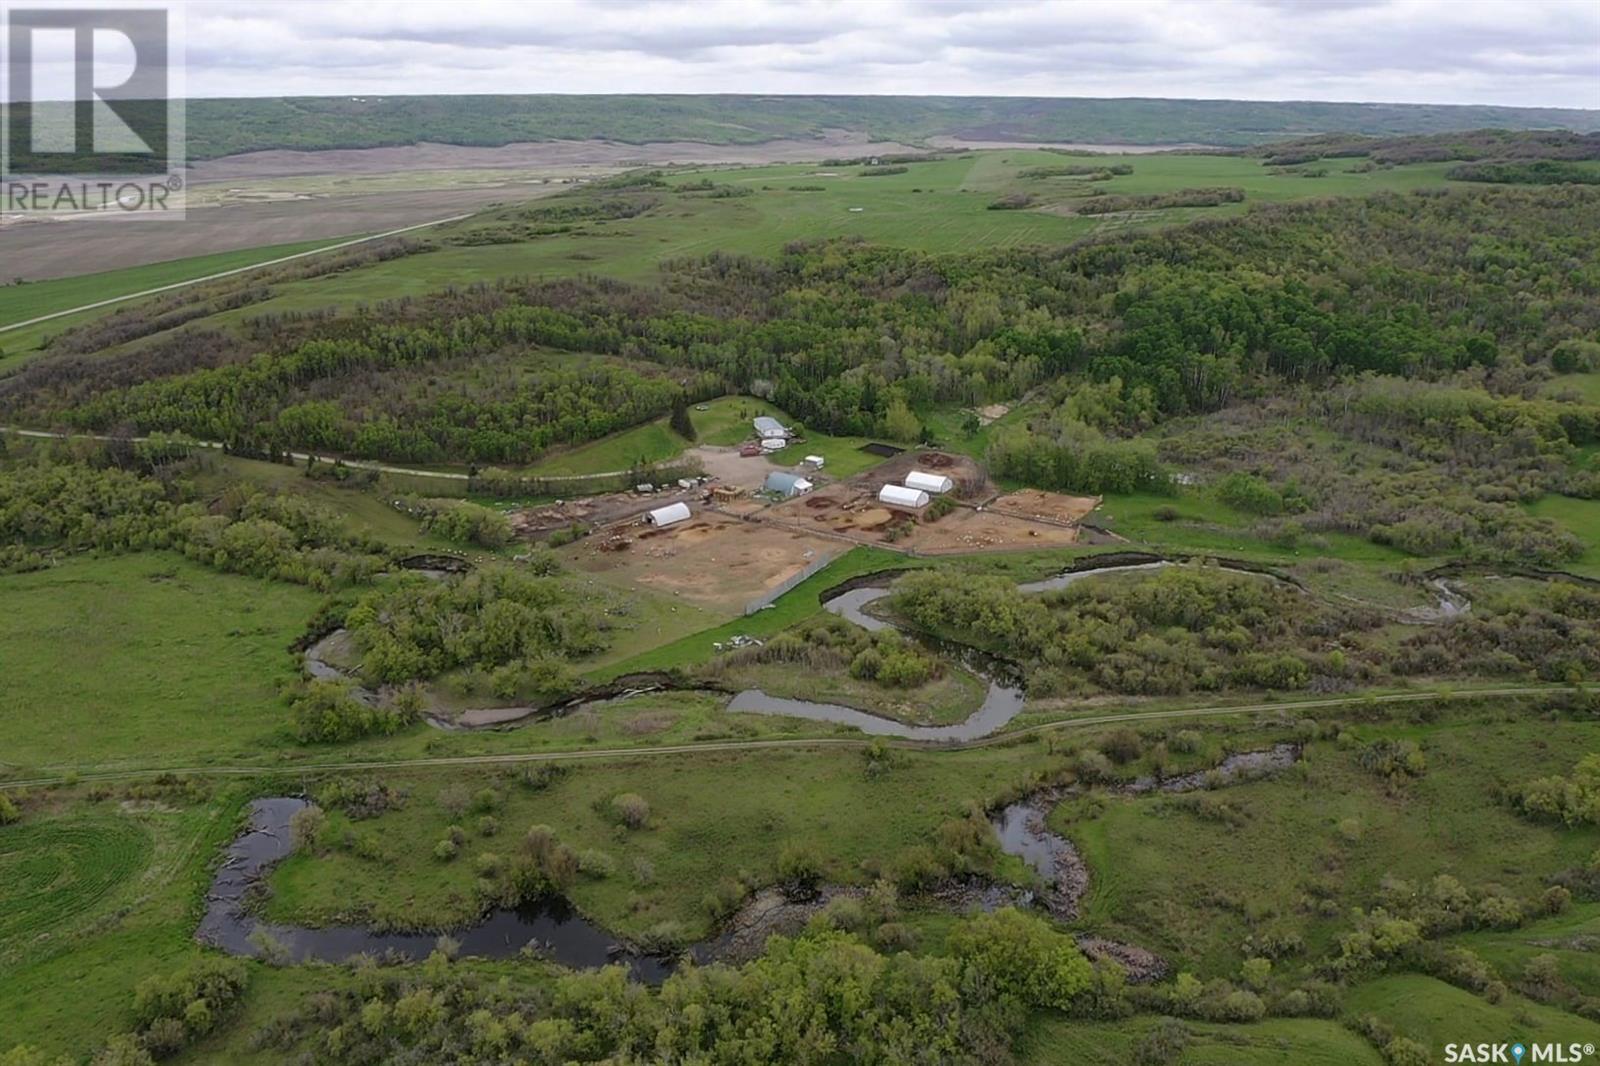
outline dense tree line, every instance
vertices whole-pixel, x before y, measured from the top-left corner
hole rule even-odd
[[[1302,690],[1315,675],[1358,670],[1326,635],[1336,628],[1371,628],[1372,622],[1350,614],[1329,619],[1309,610],[1300,593],[1259,577],[1200,571],[1170,570],[1148,578],[1108,578],[1041,595],[1023,595],[1009,580],[932,572],[910,574],[896,585],[892,609],[921,629],[949,635],[1023,663],[1030,692],[1045,695],[1090,688],[1142,696],[1239,687]]]
[[[1600,169],[1563,161],[1542,159],[1525,161],[1491,161],[1459,165],[1446,172],[1446,177],[1452,180],[1504,184],[1600,184]]]
[[[1549,519],[1537,517],[1521,506],[1551,491],[1591,497],[1600,491],[1600,477],[1576,464],[1580,449],[1595,442],[1600,406],[1486,392],[1481,370],[1455,375],[1458,380],[1435,384],[1372,376],[1330,388],[1306,388],[1229,407],[1217,417],[1173,421],[1159,429],[1158,456],[1189,479],[1208,482],[1214,495],[1240,510],[1268,517],[1261,531],[1290,545],[1302,538],[1336,532],[1352,534],[1423,556],[1458,555],[1486,562],[1530,562],[1556,567],[1582,555],[1583,542]]]
[[[1451,624],[1417,629],[1396,642],[1381,631],[1385,618],[1365,608],[1322,601],[1267,578],[1203,569],[1170,569],[1148,577],[1120,576],[1087,581],[1041,595],[1025,595],[1004,578],[978,578],[941,571],[915,572],[898,582],[891,604],[896,613],[918,628],[960,640],[1021,663],[1030,692],[1040,695],[1106,691],[1140,696],[1240,688],[1335,691],[1398,677],[1484,676],[1571,682],[1600,678],[1600,592],[1570,583],[1552,583],[1542,589],[1537,604],[1521,593],[1485,597]]]
[[[48,565],[57,553],[90,550],[117,552],[170,548],[214,569],[290,581],[322,589],[369,581],[388,564],[386,549],[343,533],[337,513],[299,497],[236,487],[210,503],[202,502],[190,483],[168,468],[162,475],[110,465],[109,455],[97,446],[88,449],[90,461],[79,461],[54,446],[21,448],[18,454],[0,461],[0,571],[36,569]],[[149,456],[148,444],[139,450]]]
[[[643,289],[603,280],[514,280],[386,303],[355,313],[276,318],[255,354],[201,351],[172,336],[113,361],[40,360],[0,381],[0,412],[19,421],[93,428],[162,428],[259,446],[305,446],[408,461],[518,461],[668,413],[676,402],[742,390],[770,399],[812,427],[839,434],[885,435],[891,412],[1012,400],[1048,381],[1119,383],[1149,419],[1203,413],[1298,382],[1321,383],[1362,372],[1435,381],[1463,371],[1539,365],[1600,335],[1600,192],[1584,187],[1448,191],[1263,206],[1242,217],[1055,248],[940,256],[841,241],[793,244],[773,261],[725,255],[663,263],[660,285]],[[579,370],[539,349],[598,354]]]
[[[420,968],[362,968],[346,986],[316,994],[256,1031],[254,1045],[286,1055],[302,1049],[321,1062],[353,1063],[404,1060],[470,1063],[517,1061],[548,1063],[673,1061],[734,1064],[906,1063],[993,1063],[1009,1061],[1012,1042],[1031,1009],[1071,1007],[1088,997],[1097,975],[1067,935],[1011,909],[967,919],[951,933],[948,955],[883,954],[847,933],[820,927],[796,938],[773,937],[761,957],[743,967],[687,966],[669,977],[657,995],[628,981],[623,967],[565,975],[544,986],[491,981],[459,968],[438,953]]]
[[[566,660],[603,649],[609,642],[603,615],[554,576],[501,566],[485,566],[463,577],[434,581],[419,577],[400,579],[363,595],[345,617],[345,625],[354,635],[361,654],[360,673],[371,684],[393,684],[435,677],[448,671],[462,669],[485,675],[496,693],[507,697],[520,693],[546,697],[563,693],[576,684]]]
[[[1244,189],[1236,187],[1208,187],[1176,190],[1168,193],[1115,195],[1102,192],[1074,205],[1074,212],[1083,215],[1095,215],[1138,210],[1157,210],[1186,207],[1204,207],[1243,202],[1245,198]]]
[[[1600,133],[1577,133],[1564,129],[1536,130],[1484,129],[1393,137],[1377,137],[1346,133],[1330,133],[1246,149],[1243,154],[1263,157],[1265,165],[1280,166],[1294,165],[1324,158],[1368,158],[1385,165],[1484,159],[1507,160],[1542,159],[1565,160],[1600,159]]]

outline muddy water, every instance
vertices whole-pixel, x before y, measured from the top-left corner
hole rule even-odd
[[[292,852],[289,821],[307,802],[303,800],[276,796],[251,803],[249,828],[231,843],[207,897],[206,912],[196,933],[197,939],[235,955],[256,957],[262,953],[252,937],[261,932],[281,944],[293,961],[341,962],[363,954],[397,954],[414,960],[425,958],[435,947],[439,934],[380,933],[360,926],[340,925],[313,928],[260,921],[248,912],[248,902],[272,866]],[[588,921],[561,900],[545,900],[515,908],[497,909],[476,925],[445,932],[460,945],[461,955],[488,958],[511,958],[530,946],[538,956],[578,970],[618,963],[626,964],[637,980],[658,984],[673,970],[672,960],[634,953],[603,929]]]

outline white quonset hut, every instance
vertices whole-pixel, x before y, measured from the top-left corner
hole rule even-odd
[[[954,487],[952,479],[947,476],[913,470],[904,477],[904,485],[909,488],[923,491],[932,494],[942,494],[952,491]]]
[[[645,523],[659,527],[663,527],[686,521],[692,516],[687,504],[683,502],[677,502],[648,512],[645,517]]]
[[[919,509],[928,505],[929,497],[925,491],[887,483],[879,492],[879,502],[892,507],[915,509]]]
[[[790,432],[778,419],[768,416],[759,416],[753,419],[754,428],[758,436],[762,438],[787,438]]]

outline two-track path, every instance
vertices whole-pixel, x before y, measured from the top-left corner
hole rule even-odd
[[[718,753],[796,749],[861,748],[873,741],[865,737],[778,738],[774,739],[473,755],[251,765],[188,766],[179,764],[105,770],[68,766],[52,767],[50,774],[0,782],[0,790],[29,788],[59,784],[68,779],[84,782],[131,780],[165,775],[231,777],[381,770],[398,770],[529,763],[595,761],[666,757],[690,757]],[[1347,706],[1400,704],[1441,700],[1528,697],[1572,692],[1571,685],[1525,685],[1508,687],[1422,691],[1236,705],[1214,705],[1081,716],[1044,723],[964,742],[933,744],[905,741],[889,741],[892,746],[939,752],[959,751],[1010,743],[1017,739],[1055,730],[1123,723],[1291,712]]]

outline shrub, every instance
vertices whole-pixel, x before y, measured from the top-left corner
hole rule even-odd
[[[603,879],[611,876],[615,871],[616,866],[615,862],[609,854],[597,849],[587,849],[578,854],[578,870],[587,876],[597,879]]]
[[[300,852],[310,852],[317,844],[327,823],[327,817],[323,809],[313,803],[297,811],[291,816],[289,825],[293,850]]]
[[[442,862],[449,862],[454,860],[459,852],[459,846],[453,841],[449,839],[443,839],[436,844],[433,851],[433,855],[436,860]]]
[[[623,793],[613,797],[610,802],[611,811],[616,819],[629,829],[639,829],[645,826],[650,817],[650,808],[648,802],[641,796],[635,793]]]
[[[1194,730],[1183,730],[1174,735],[1168,742],[1168,746],[1171,751],[1182,754],[1192,754],[1198,752],[1203,744],[1203,739],[1200,733]]]
[[[307,683],[303,692],[291,702],[291,723],[296,738],[303,743],[329,743],[346,741],[373,735],[393,735],[416,721],[416,716],[396,707],[381,708],[368,705],[355,698],[347,682],[332,680],[314,680]]]
[[[1189,1032],[1182,1023],[1172,1018],[1163,1018],[1137,1041],[1133,1049],[1133,1061],[1139,1066],[1167,1066],[1178,1061],[1188,1041]]]
[[[1420,1043],[1405,1037],[1397,1036],[1383,1046],[1382,1053],[1388,1066],[1429,1066],[1433,1061],[1430,1051]]]
[[[1113,762],[1121,766],[1136,759],[1143,753],[1143,742],[1138,733],[1131,729],[1124,728],[1118,730],[1100,742],[1099,749]]]
[[[13,824],[21,819],[21,811],[12,799],[4,793],[0,793],[0,826]]]
[[[780,853],[777,865],[777,878],[785,893],[793,898],[809,898],[815,896],[823,876],[823,867],[821,857],[811,845],[802,843],[789,843]]]
[[[499,829],[498,819],[492,814],[484,814],[478,820],[477,825],[479,836],[490,837],[496,835]]]

